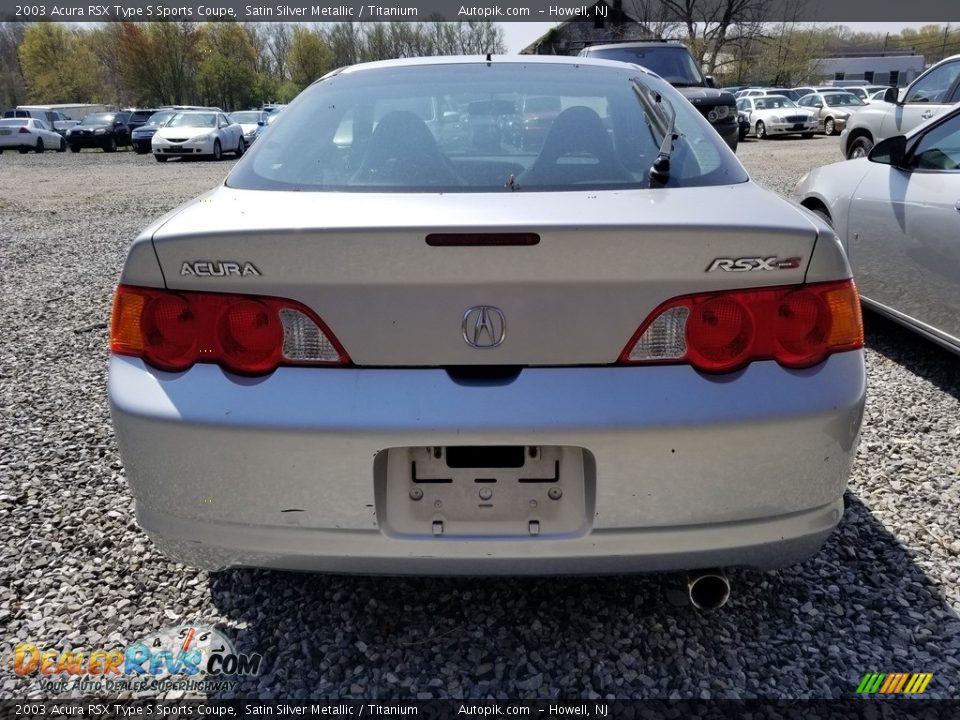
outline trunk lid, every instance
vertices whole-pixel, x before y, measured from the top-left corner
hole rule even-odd
[[[282,192],[238,190],[222,187],[187,204],[154,232],[154,245],[168,288],[268,295],[291,298],[312,307],[327,324],[356,364],[370,366],[546,365],[613,364],[640,324],[655,307],[671,297],[705,291],[802,283],[818,232],[799,209],[750,182],[726,187],[591,192],[448,194]],[[533,246],[431,246],[425,239],[429,233],[536,232],[541,240]],[[482,305],[501,311],[505,329],[503,342],[495,348],[471,347]],[[772,270],[708,270],[717,259],[800,258],[796,267]],[[494,334],[501,332],[496,311],[483,311]]]

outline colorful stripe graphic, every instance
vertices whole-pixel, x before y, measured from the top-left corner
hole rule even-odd
[[[866,673],[856,690],[856,694],[923,694],[933,677],[932,673]]]

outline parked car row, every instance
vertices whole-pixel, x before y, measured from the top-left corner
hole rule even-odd
[[[23,153],[55,149],[62,152],[69,148],[73,153],[85,148],[98,148],[106,152],[115,152],[118,148],[129,146],[138,154],[152,153],[158,162],[165,162],[172,157],[204,156],[220,159],[225,153],[240,157],[284,106],[270,106],[270,110],[253,110],[227,114],[219,108],[200,106],[170,106],[165,108],[91,113],[61,134],[52,129],[48,123],[24,110],[7,111],[10,116],[0,121],[0,149],[17,149]]]

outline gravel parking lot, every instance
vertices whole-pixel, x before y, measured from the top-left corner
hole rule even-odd
[[[138,530],[109,420],[105,391],[110,297],[129,243],[147,222],[221,180],[234,161],[155,163],[149,155],[88,153],[0,156],[0,518],[6,541],[0,545],[0,688],[5,698],[45,697],[39,683],[13,675],[10,655],[19,641],[57,649],[122,647],[159,628],[193,622],[215,627],[234,639],[238,651],[263,654],[263,672],[233,692],[262,697],[670,698],[849,697],[866,672],[932,672],[927,697],[960,697],[960,359],[872,315],[867,315],[869,402],[845,518],[822,552],[805,564],[775,573],[732,572],[732,601],[719,612],[702,616],[687,606],[677,576],[481,580],[360,578],[243,570],[209,574],[168,562]],[[760,184],[787,195],[807,169],[840,159],[836,137],[743,142],[738,155]]]

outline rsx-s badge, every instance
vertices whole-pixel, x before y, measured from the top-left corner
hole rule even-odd
[[[722,270],[728,272],[745,272],[757,270],[778,270],[795,269],[800,266],[801,258],[797,257],[782,259],[775,257],[743,257],[739,258],[715,258],[705,271],[707,272]]]
[[[251,262],[215,261],[200,261],[188,262],[184,261],[181,268],[180,275],[185,277],[190,275],[207,277],[234,276],[261,276],[262,274]]]

